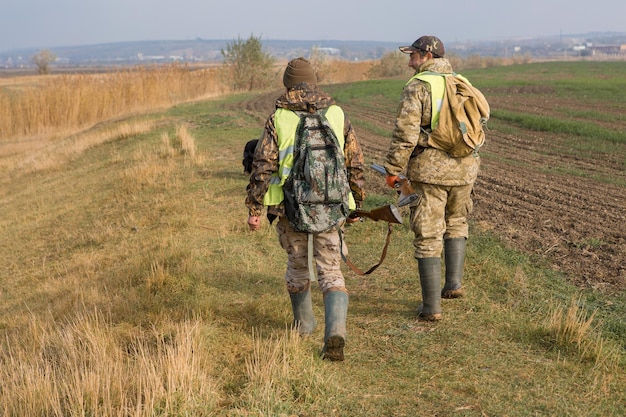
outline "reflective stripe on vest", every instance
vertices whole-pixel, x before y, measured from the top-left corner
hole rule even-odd
[[[283,186],[292,169],[294,162],[294,156],[295,136],[297,128],[300,122],[300,116],[293,111],[282,108],[275,110],[274,119],[274,124],[277,136],[279,155],[279,164],[278,171],[271,176],[271,181],[268,190],[264,196],[263,202],[265,206],[271,206],[280,204],[284,199]],[[325,115],[338,140],[342,154],[345,143],[344,132],[344,114],[342,109],[336,105],[332,105],[326,109]],[[349,207],[352,211],[356,206],[352,193],[350,191],[349,196]]]
[[[445,92],[445,79],[443,75],[426,71],[428,72],[422,72],[415,75],[409,80],[409,82],[414,79],[418,79],[428,83],[431,88],[431,94],[432,98],[431,105],[431,129],[434,129],[437,125],[439,120],[439,116]]]

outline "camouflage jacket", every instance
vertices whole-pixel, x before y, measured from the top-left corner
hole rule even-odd
[[[260,216],[263,212],[263,198],[269,187],[272,174],[278,170],[279,162],[278,142],[274,122],[274,113],[271,113],[265,124],[263,134],[255,151],[253,168],[247,188],[247,197],[245,203],[248,208],[250,216]],[[360,208],[365,197],[364,188],[364,159],[363,154],[350,121],[346,118],[344,124],[344,136],[345,140],[344,153],[350,187],[358,209]],[[323,109],[335,104],[333,99],[326,93],[320,90],[314,85],[303,83],[291,89],[277,99],[275,107],[288,109],[294,111],[306,111],[312,108]],[[275,206],[269,206],[267,210],[269,215],[284,216],[284,204]]]
[[[430,85],[426,82],[414,78],[404,87],[400,104],[398,108],[392,139],[386,158],[384,166],[390,174],[395,175],[406,172],[406,176],[412,181],[440,185],[450,186],[471,184],[476,180],[480,164],[480,159],[478,155],[473,155],[463,158],[453,158],[443,151],[427,146],[427,140],[430,129],[432,109],[432,99]],[[420,67],[418,72],[429,71],[441,73],[451,73],[453,70],[447,58],[436,58],[426,62]]]

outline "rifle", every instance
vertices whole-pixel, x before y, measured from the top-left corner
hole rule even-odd
[[[402,218],[397,207],[393,205],[386,205],[369,211],[361,210],[355,210],[350,213],[348,217],[353,218],[368,218],[375,221],[383,220],[388,222],[388,230],[385,245],[383,249],[381,257],[378,263],[370,268],[365,272],[362,271],[351,262],[345,255],[343,249],[341,251],[341,256],[344,261],[353,271],[359,275],[368,275],[370,274],[381,265],[386,256],[388,246],[390,242],[390,238],[392,231],[392,224],[402,224]],[[342,235],[340,230],[340,243],[343,245]]]
[[[360,210],[355,210],[350,213],[348,217],[351,218],[368,218],[374,221],[382,220],[391,223],[402,224],[402,218],[399,212],[397,207],[393,205],[386,205],[381,207],[374,209],[370,211]]]
[[[395,187],[399,193],[399,197],[398,204],[399,207],[405,206],[415,202],[419,200],[419,195],[415,191],[411,185],[409,179],[402,175],[398,175],[398,180],[395,185]],[[371,168],[383,175],[388,175],[384,167],[380,165],[376,164],[372,164]]]

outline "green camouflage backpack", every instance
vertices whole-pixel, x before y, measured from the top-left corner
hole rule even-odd
[[[301,117],[296,131],[294,149],[294,162],[291,172],[283,185],[286,216],[294,230],[311,233],[323,232],[333,227],[345,219],[349,213],[349,197],[350,189],[343,151],[340,147],[338,139],[325,116],[326,108],[313,113],[295,112]]]

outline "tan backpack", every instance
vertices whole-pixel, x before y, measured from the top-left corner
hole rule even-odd
[[[445,92],[438,123],[429,136],[428,142],[430,146],[444,151],[453,157],[464,157],[478,151],[485,141],[485,127],[490,115],[490,107],[483,94],[463,77],[456,74],[443,74],[445,78]]]

